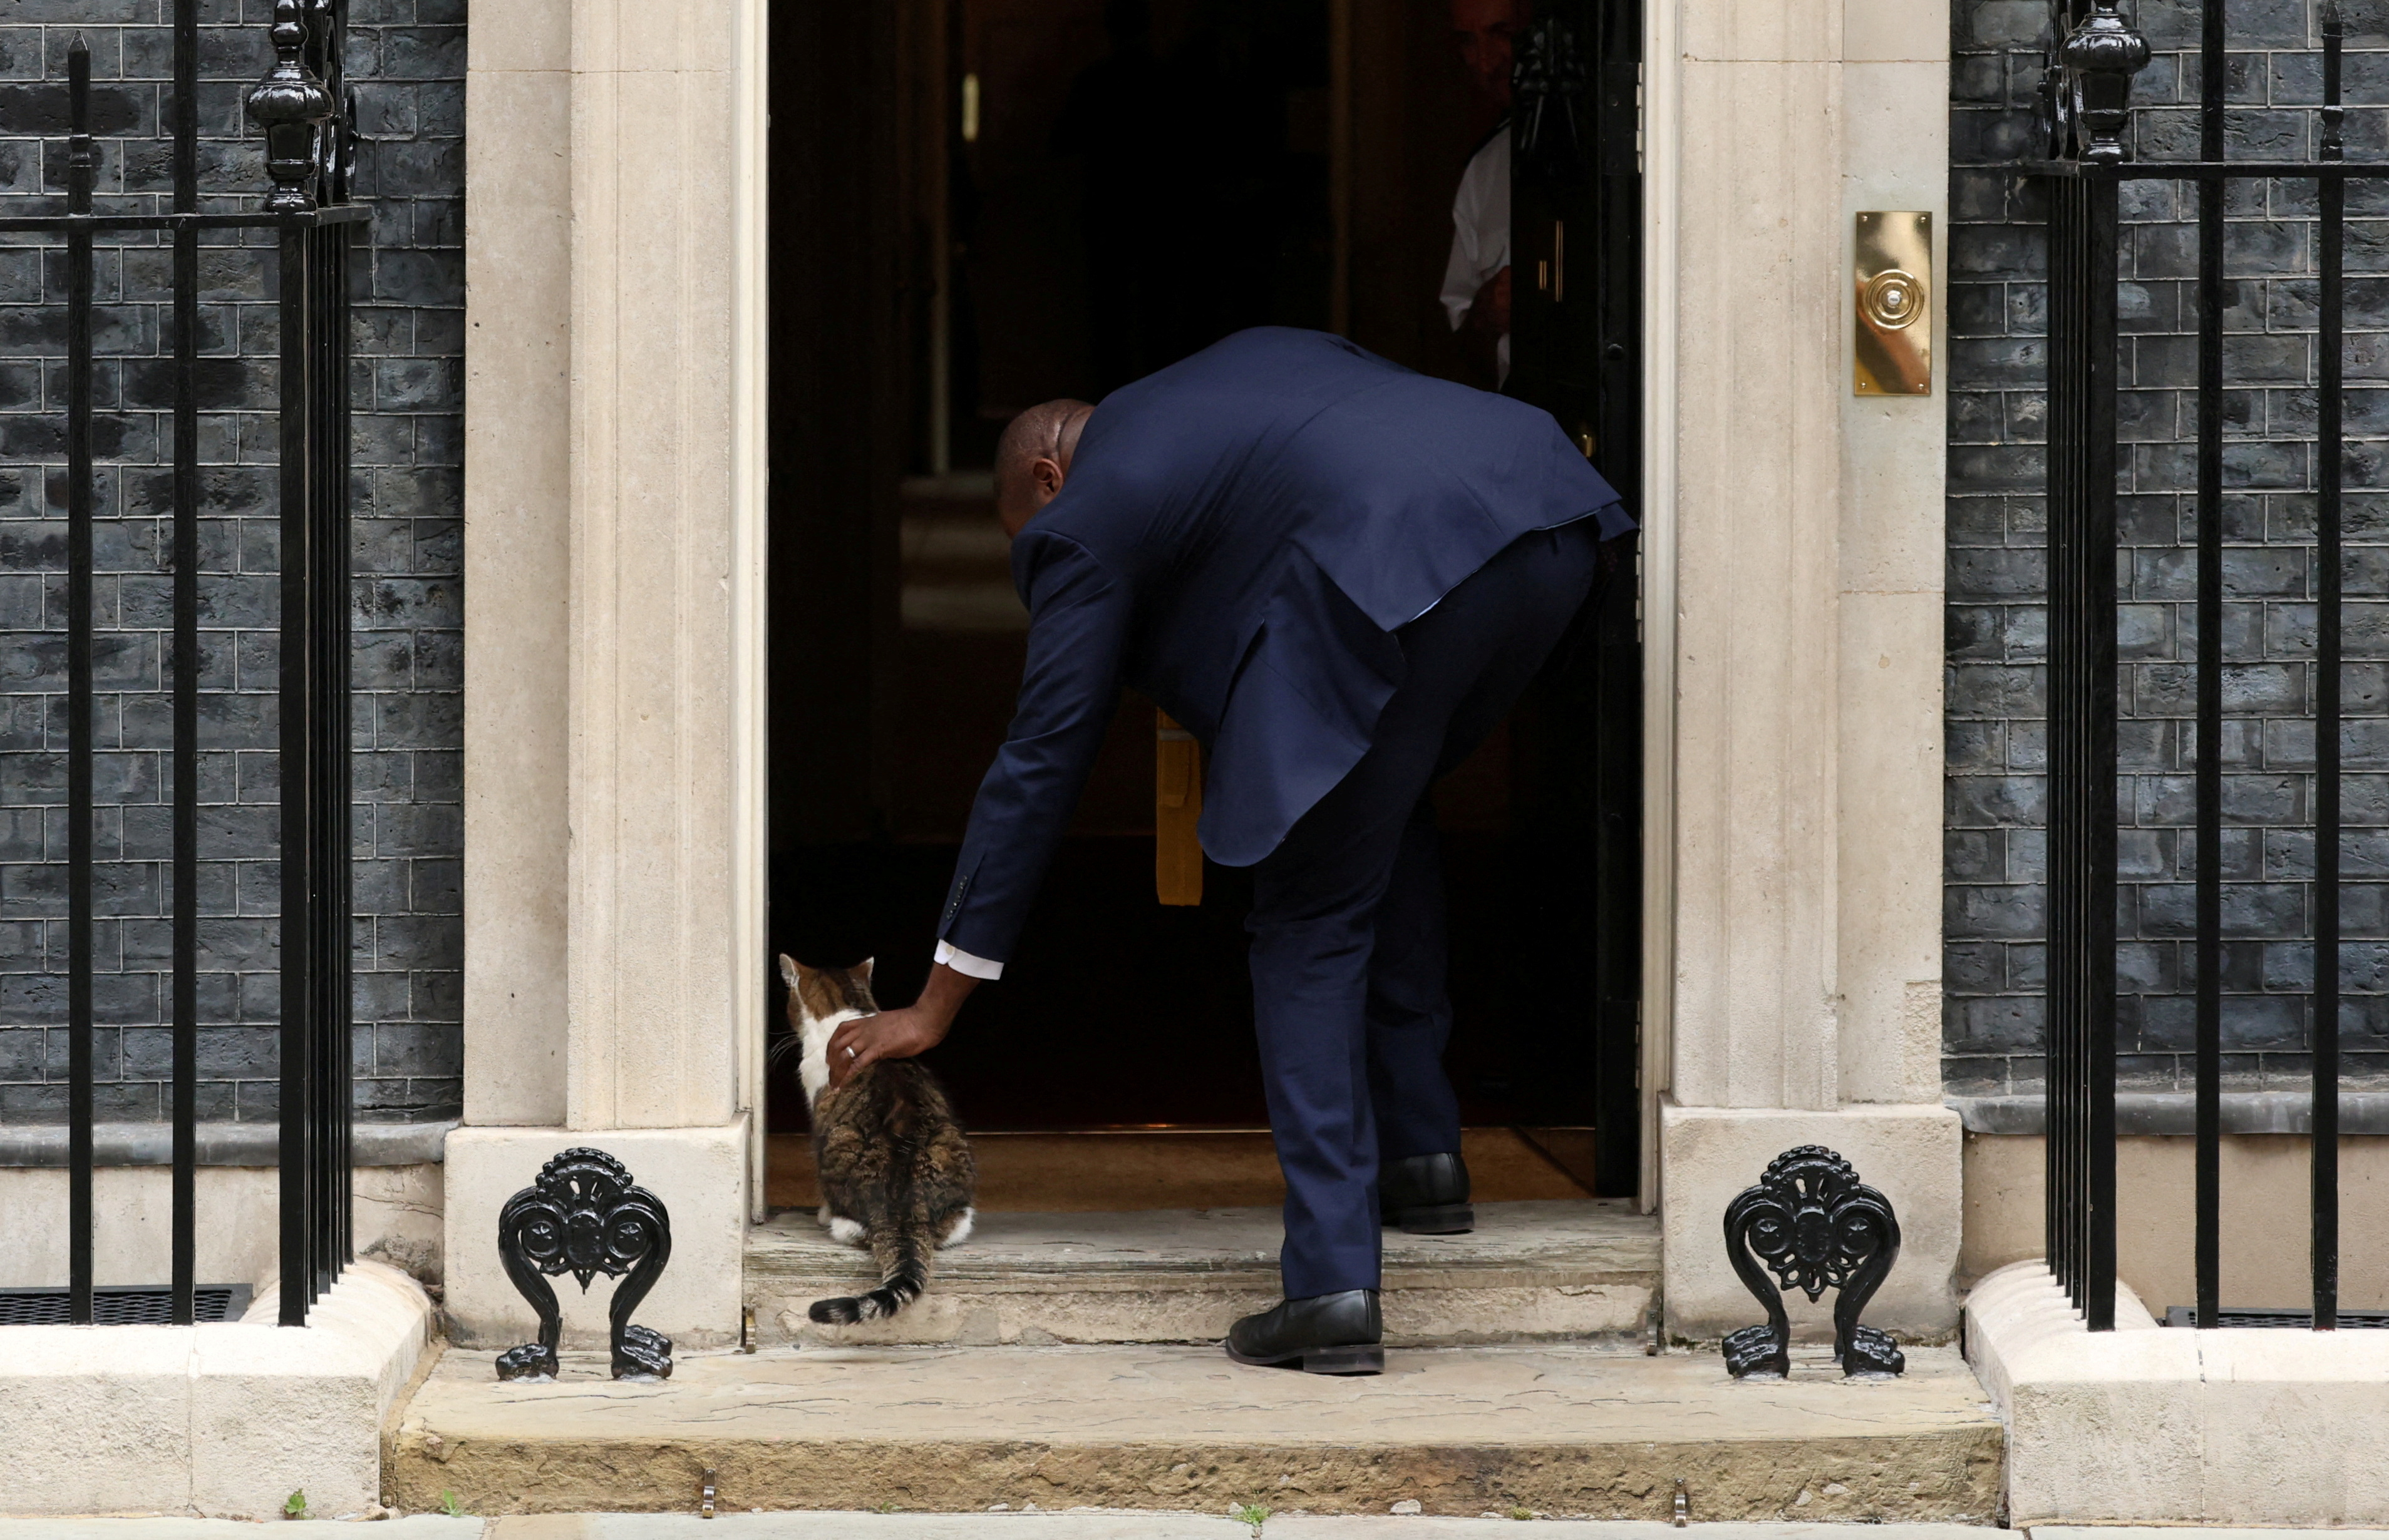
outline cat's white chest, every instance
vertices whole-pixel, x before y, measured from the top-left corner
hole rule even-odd
[[[831,1038],[839,1025],[869,1013],[850,1010],[819,1019],[808,1018],[803,1024],[801,1035],[802,1050],[798,1067],[799,1077],[809,1107],[828,1085],[827,1051]]]

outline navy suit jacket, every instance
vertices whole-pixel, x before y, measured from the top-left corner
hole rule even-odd
[[[960,951],[1005,961],[1104,740],[1122,684],[1133,685],[1192,732],[1206,750],[1202,846],[1224,866],[1257,863],[1361,757],[1405,667],[1397,632],[1521,535],[1596,515],[1606,537],[1633,528],[1614,491],[1540,408],[1419,375],[1325,333],[1267,327],[1244,332],[1108,396],[1087,422],[1063,489],[1013,542],[1014,579],[1032,617],[1024,677],[1008,738],[978,789],[939,935]]]

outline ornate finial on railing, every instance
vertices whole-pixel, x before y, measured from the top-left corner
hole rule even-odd
[[[334,114],[335,99],[304,58],[310,32],[300,0],[275,0],[275,19],[269,32],[276,61],[246,96],[246,115],[262,129],[266,142],[268,172],[275,185],[266,198],[266,209],[279,212],[308,212],[316,207],[315,179],[321,171],[321,126]]]
[[[1741,1193],[1725,1211],[1724,1230],[1731,1265],[1768,1312],[1769,1321],[1733,1331],[1723,1340],[1724,1359],[1733,1377],[1782,1377],[1789,1373],[1790,1330],[1782,1292],[1797,1288],[1814,1302],[1828,1287],[1840,1290],[1834,1312],[1836,1356],[1846,1375],[1897,1375],[1904,1370],[1904,1356],[1888,1333],[1859,1323],[1859,1317],[1886,1277],[1900,1250],[1900,1227],[1884,1194],[1861,1182],[1848,1161],[1832,1150],[1811,1145],[1790,1149],[1770,1163],[1757,1184]]]
[[[2149,63],[2152,52],[2146,38],[2118,14],[2112,0],[2098,0],[2057,50],[2063,76],[2057,88],[2071,95],[2065,108],[2074,130],[2074,154],[2082,161],[2116,164],[2127,157],[2120,137],[2128,117],[2131,77]]]

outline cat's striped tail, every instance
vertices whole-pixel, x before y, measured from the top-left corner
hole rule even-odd
[[[927,1283],[926,1248],[913,1226],[906,1225],[888,1249],[893,1254],[881,1257],[886,1275],[880,1287],[861,1295],[814,1301],[808,1313],[815,1323],[843,1325],[894,1317],[921,1296]]]

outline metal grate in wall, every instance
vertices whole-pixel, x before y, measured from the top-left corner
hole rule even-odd
[[[2241,1307],[2223,1307],[2219,1312],[2219,1325],[2223,1328],[2265,1328],[2307,1330],[2313,1326],[2313,1313],[2306,1309]],[[2342,1329],[2389,1329],[2389,1312],[2340,1311],[2336,1315],[2336,1325]],[[2178,1305],[2167,1308],[2163,1325],[2172,1328],[2191,1329],[2196,1328],[2196,1307]]]
[[[94,1318],[96,1325],[169,1324],[173,1292],[168,1285],[105,1287],[94,1290]],[[64,1288],[49,1289],[0,1289],[0,1325],[61,1325],[70,1323],[70,1292]],[[197,1322],[218,1322],[238,1320],[249,1305],[252,1292],[247,1284],[198,1287],[193,1294]]]

